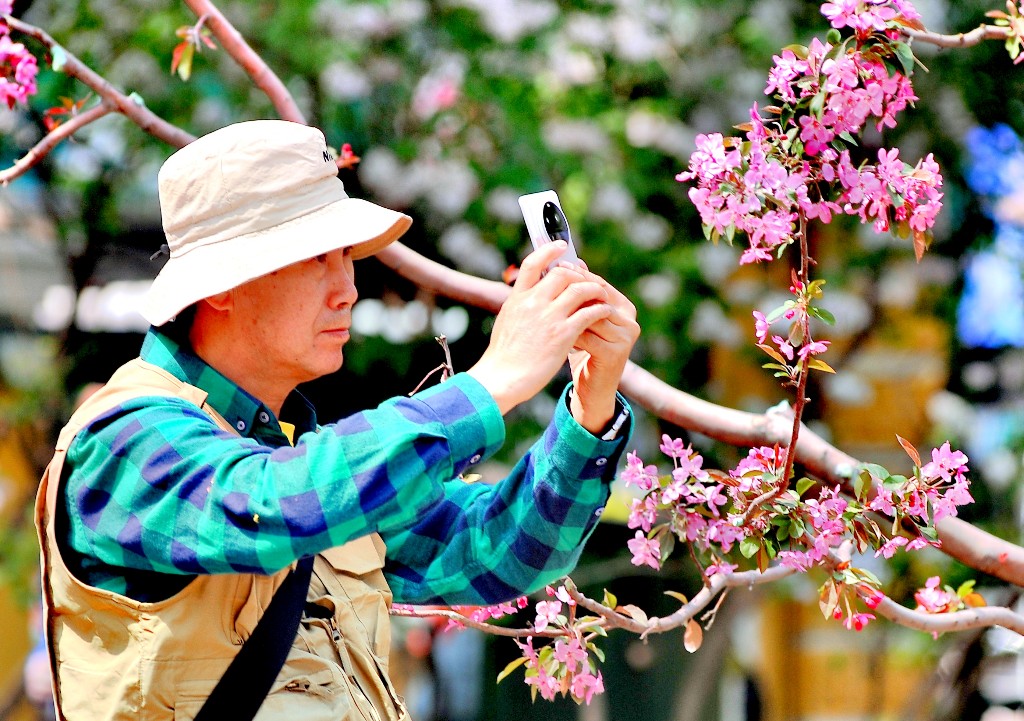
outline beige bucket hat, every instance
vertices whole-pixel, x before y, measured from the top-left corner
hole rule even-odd
[[[338,168],[319,129],[280,120],[255,120],[227,126],[200,138],[171,155],[159,170],[159,201],[170,256],[145,296],[141,315],[154,326],[162,325],[193,303],[289,265],[339,248],[352,247],[355,259],[369,257],[400,237],[410,227],[412,218],[361,199],[348,197],[337,175]]]

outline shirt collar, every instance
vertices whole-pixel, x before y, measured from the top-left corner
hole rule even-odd
[[[202,389],[208,394],[207,403],[235,428],[241,435],[269,441],[279,441],[285,437],[273,412],[263,403],[207,363],[194,352],[186,341],[176,338],[156,327],[151,327],[142,344],[141,359],[167,371],[180,380]],[[296,435],[316,429],[316,416],[311,404],[296,390],[286,398],[281,416],[296,426]]]

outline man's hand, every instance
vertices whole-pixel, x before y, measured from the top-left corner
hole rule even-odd
[[[633,347],[640,334],[640,328],[636,321],[636,308],[626,297],[602,278],[588,271],[583,272],[587,280],[601,285],[606,291],[607,302],[613,309],[611,314],[589,326],[575,343],[577,350],[569,356],[575,390],[570,405],[574,417],[582,426],[595,435],[601,434],[611,421],[616,408],[615,395],[624,368]]]
[[[524,261],[512,291],[495,320],[488,347],[481,358],[468,372],[492,394],[503,414],[518,404],[532,397],[548,384],[565,361],[567,355],[587,329],[608,319],[617,310],[609,301],[609,285],[598,277],[574,266],[557,266],[541,278],[544,269],[566,249],[565,241],[555,241],[530,254]],[[602,359],[607,355],[602,347],[598,349]],[[597,375],[602,378],[610,372],[604,371]]]

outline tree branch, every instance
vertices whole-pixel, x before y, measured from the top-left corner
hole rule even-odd
[[[532,628],[511,628],[474,620],[453,609],[428,606],[409,606],[397,604],[391,608],[390,615],[411,618],[446,618],[467,627],[482,631],[491,635],[510,637],[536,637],[559,638],[565,636],[563,632],[556,630],[547,630],[539,632]]]
[[[78,130],[92,122],[112,112],[113,108],[105,101],[101,101],[96,106],[76,115],[47,134],[21,158],[14,163],[10,168],[0,172],[0,184],[5,186],[10,182],[23,174],[40,162],[57,144],[70,137]]]
[[[162,119],[147,108],[142,103],[120,91],[64,48],[42,29],[9,16],[6,21],[11,28],[40,42],[48,49],[51,55],[63,54],[62,63],[57,69],[70,77],[77,79],[97,93],[113,110],[124,115],[147,133],[177,148],[183,147],[194,140],[195,136]]]
[[[299,109],[292,96],[278,76],[272,71],[259,54],[256,53],[237,30],[209,0],[184,0],[197,17],[206,19],[206,24],[228,54],[245,70],[256,86],[266,94],[282,119],[302,124],[307,124],[305,117]]]
[[[621,391],[639,405],[658,417],[679,426],[733,446],[783,445],[790,439],[792,415],[776,407],[761,415],[723,407],[695,397],[669,385],[631,362],[627,365],[620,384]],[[430,260],[399,243],[394,243],[375,256],[386,265],[420,287],[460,302],[497,312],[511,289],[502,283],[467,275]],[[943,552],[971,567],[1018,586],[1024,586],[1024,548],[994,536],[957,518],[945,518],[936,524]],[[811,473],[831,485],[840,484],[847,488],[859,461],[803,427],[793,456]]]
[[[989,40],[1005,41],[1009,35],[1009,28],[983,24],[973,30],[966,33],[962,33],[947,35],[932,32],[926,30],[920,31],[902,27],[902,31],[908,38],[942,48],[961,48],[974,46]]]
[[[884,617],[902,626],[931,633],[953,632],[985,627],[1000,626],[1024,636],[1024,616],[1014,612],[1008,608],[997,606],[967,609],[943,614],[930,614],[913,610],[899,604],[886,597],[879,604],[875,610]]]

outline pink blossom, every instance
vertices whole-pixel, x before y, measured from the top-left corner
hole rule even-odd
[[[678,438],[674,439],[663,433],[659,450],[670,458],[676,459],[681,457],[687,453],[687,449],[682,440]]]
[[[805,551],[782,551],[777,554],[777,559],[780,565],[794,569],[800,572],[806,572],[813,568],[820,559],[815,557],[816,554]]]
[[[953,611],[960,607],[960,599],[955,593],[939,588],[940,579],[937,575],[928,579],[924,588],[918,590],[914,597],[918,604],[916,610],[934,614]]]
[[[537,673],[535,676],[527,676],[525,681],[527,685],[535,686],[543,699],[550,701],[555,699],[560,687],[559,680],[554,676],[549,674],[542,665],[538,664],[532,667],[535,668]]]
[[[0,0],[0,15],[10,15],[12,11],[13,5],[13,0]]]
[[[850,614],[844,621],[844,626],[849,630],[861,631],[868,625],[869,621],[874,620],[875,616],[869,613],[856,613],[854,614]]]
[[[867,594],[863,599],[865,604],[872,610],[877,609],[878,607],[886,597],[880,590],[872,588],[867,588]],[[862,591],[865,587],[861,587]]]
[[[733,564],[722,561],[719,561],[708,566],[705,570],[705,575],[709,578],[717,574],[728,575],[734,572],[738,568],[738,564]]]
[[[948,440],[940,447],[932,450],[932,461],[921,467],[921,475],[927,479],[936,479],[940,478],[946,483],[950,483],[954,475],[960,480],[968,470],[967,466],[968,460],[967,456],[960,451],[953,451]]]
[[[895,536],[880,547],[878,551],[875,554],[876,559],[880,554],[887,559],[891,559],[898,549],[899,548],[908,544],[908,540],[902,536]]]
[[[652,495],[648,495],[641,499],[633,499],[627,524],[630,529],[640,528],[645,532],[649,532],[656,520],[657,514],[657,499]]]
[[[909,542],[906,547],[906,551],[913,551],[922,549],[932,545],[924,536],[918,536]]]
[[[557,601],[541,601],[536,604],[536,608],[537,614],[534,626],[537,632],[542,632],[551,624],[557,623],[557,617],[561,613],[562,603]]]
[[[793,346],[788,341],[777,335],[773,335],[772,339],[777,345],[781,353],[785,356],[787,360],[792,361],[794,358],[794,353]]]
[[[802,346],[798,352],[798,356],[803,360],[805,360],[810,356],[817,355],[823,353],[827,350],[830,341],[813,341]]]
[[[588,673],[579,673],[573,677],[570,689],[573,696],[577,699],[583,700],[585,704],[589,705],[593,696],[604,692],[603,679],[600,670],[596,676]]]
[[[759,343],[765,343],[769,331],[770,325],[763,313],[757,310],[753,311],[753,316],[755,319],[755,334]]]
[[[645,466],[643,462],[634,451],[627,454],[627,466],[621,473],[621,479],[627,487],[632,484],[637,486],[644,491],[649,491],[659,484],[658,474],[656,466],[652,465]]]
[[[658,539],[648,539],[644,533],[638,530],[635,535],[635,537],[627,542],[628,549],[633,555],[631,561],[633,565],[640,566],[647,565],[656,570],[660,570],[661,558],[661,554],[660,543]]]
[[[835,136],[832,130],[825,126],[819,119],[812,115],[802,115],[798,121],[801,127],[800,138],[804,144],[806,153],[811,156],[815,156],[825,149]]]
[[[566,665],[568,670],[573,673],[585,663],[588,657],[587,651],[583,648],[579,639],[573,638],[567,642],[561,639],[556,640],[553,654],[555,659],[561,663]]]
[[[700,454],[694,453],[692,457],[688,454],[682,456],[677,459],[678,465],[673,471],[672,475],[674,479],[681,480],[686,480],[691,479],[702,482],[708,479],[708,473],[702,468],[703,458]]]

